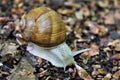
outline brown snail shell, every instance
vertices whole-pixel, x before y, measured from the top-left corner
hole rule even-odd
[[[25,14],[21,20],[21,32],[22,36],[25,41],[30,41],[40,46],[45,47],[51,47],[56,46],[64,42],[65,40],[66,35],[66,31],[65,26],[60,15],[54,11],[49,8],[45,7],[38,7],[40,8],[36,8],[31,10],[26,14]]]

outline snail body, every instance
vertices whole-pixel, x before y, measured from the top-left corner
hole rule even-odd
[[[69,65],[74,63],[75,62],[73,57],[72,54],[71,50],[70,49],[66,44],[67,43],[63,43],[59,45],[54,48],[50,49],[45,49],[42,47],[38,46],[33,43],[28,43],[28,45],[29,47],[27,48],[32,47],[32,49],[27,49],[28,51],[34,55],[42,58],[52,63],[52,65],[56,66],[57,67],[64,67],[64,68]]]
[[[66,35],[66,31],[65,26],[61,18],[61,16],[54,11],[49,8],[45,7],[40,7],[31,10],[23,16],[20,22],[20,27],[19,34],[20,34],[18,38],[17,36],[17,42],[20,44],[28,43],[27,49],[30,53],[34,55],[42,58],[49,61],[50,62],[55,66],[58,67],[65,67],[72,64],[76,64],[75,59],[74,61],[74,56],[82,52],[90,50],[90,49],[81,50],[74,53],[73,55],[73,53],[65,42]]]

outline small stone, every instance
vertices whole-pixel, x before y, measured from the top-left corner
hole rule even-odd
[[[120,38],[120,34],[115,31],[111,31],[113,32],[110,32],[110,38],[115,39],[119,39]]]
[[[101,65],[92,65],[92,67],[96,69],[101,68]]]
[[[69,68],[68,71],[69,72],[71,73],[75,71],[71,68]]]
[[[106,76],[101,80],[111,80],[109,79],[113,76],[111,75],[113,74],[110,73],[106,74]]]
[[[9,68],[8,67],[4,65],[2,68],[2,71],[9,71]]]
[[[0,61],[0,66],[4,66],[3,65]]]

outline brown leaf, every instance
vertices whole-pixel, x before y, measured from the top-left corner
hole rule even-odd
[[[90,28],[90,32],[94,34],[98,34],[100,30],[99,27],[100,26],[96,23],[91,21],[86,21],[84,24],[84,25],[89,27]]]
[[[66,29],[66,33],[69,34],[70,34],[71,31],[72,33],[72,30],[70,26],[66,25],[65,27]]]
[[[113,55],[109,58],[110,60],[117,59],[117,60],[120,59],[120,54],[117,54]]]
[[[0,17],[0,23],[6,22],[10,20],[8,17]]]
[[[105,21],[104,19],[105,24],[112,24],[110,25],[115,24],[115,22],[114,18],[112,14],[106,14],[105,17]]]
[[[120,70],[118,71],[113,74],[113,78],[117,80],[119,79],[120,75]]]
[[[120,19],[120,12],[118,11],[116,11],[114,15],[115,19]]]
[[[98,5],[103,8],[107,6],[108,6],[108,4],[107,0],[104,0],[107,2],[102,1],[98,1]]]
[[[101,68],[97,70],[98,74],[106,74],[108,72],[104,69]]]
[[[115,7],[119,7],[119,0],[114,0],[114,5]]]
[[[106,76],[101,80],[111,80],[109,79],[113,76],[111,75],[113,74],[110,73],[106,74]]]
[[[102,36],[106,35],[108,33],[108,29],[104,26],[102,25],[97,26],[99,27],[99,35]]]
[[[97,27],[91,27],[90,29],[91,33],[96,34],[100,33],[99,32],[99,28]]]
[[[37,60],[40,65],[42,62],[42,58],[38,57],[37,56],[38,59]]]
[[[90,75],[85,71],[87,70],[85,70],[78,65],[75,65],[77,69],[77,72],[80,77],[81,78],[85,80],[93,80]]]
[[[44,73],[48,70],[42,70],[44,71],[40,72],[39,76],[40,75],[39,77],[42,77],[46,74]]]
[[[90,46],[91,50],[87,52],[85,52],[80,56],[88,56],[89,57],[94,56],[99,54],[99,46],[98,46],[95,44],[91,44],[91,48]]]
[[[95,76],[99,74],[98,73],[95,69],[91,74],[93,75],[91,76]]]
[[[75,15],[78,20],[82,20],[83,18],[83,13],[80,9],[79,11],[77,11],[76,10]]]
[[[81,9],[83,13],[84,16],[87,17],[90,15],[90,12],[88,8],[86,7],[82,7],[82,9]]]
[[[9,54],[11,54],[13,56],[17,53],[18,53],[17,47],[18,49],[19,46],[18,45],[14,43],[10,43],[9,41],[5,41],[7,42],[5,43],[3,48],[1,52],[3,56]]]
[[[74,29],[75,33],[74,31],[76,37],[79,38],[81,38],[82,33],[81,32],[80,23],[76,23],[76,25]]]
[[[114,47],[116,51],[120,51],[120,39],[118,39],[114,40],[114,41],[109,43],[108,46],[110,46]]]
[[[28,79],[29,80],[36,80],[36,76],[32,73],[35,72],[35,68],[33,68],[33,66],[29,63],[25,57],[23,57],[20,62],[17,66],[16,70],[10,75],[8,80],[24,80]]]
[[[66,9],[64,10],[60,9],[59,8],[57,12],[61,14],[73,14],[73,10]]]

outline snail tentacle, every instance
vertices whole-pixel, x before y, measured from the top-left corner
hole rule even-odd
[[[84,52],[91,50],[91,48],[85,48],[87,49],[83,49],[72,53],[72,56],[75,56]]]

